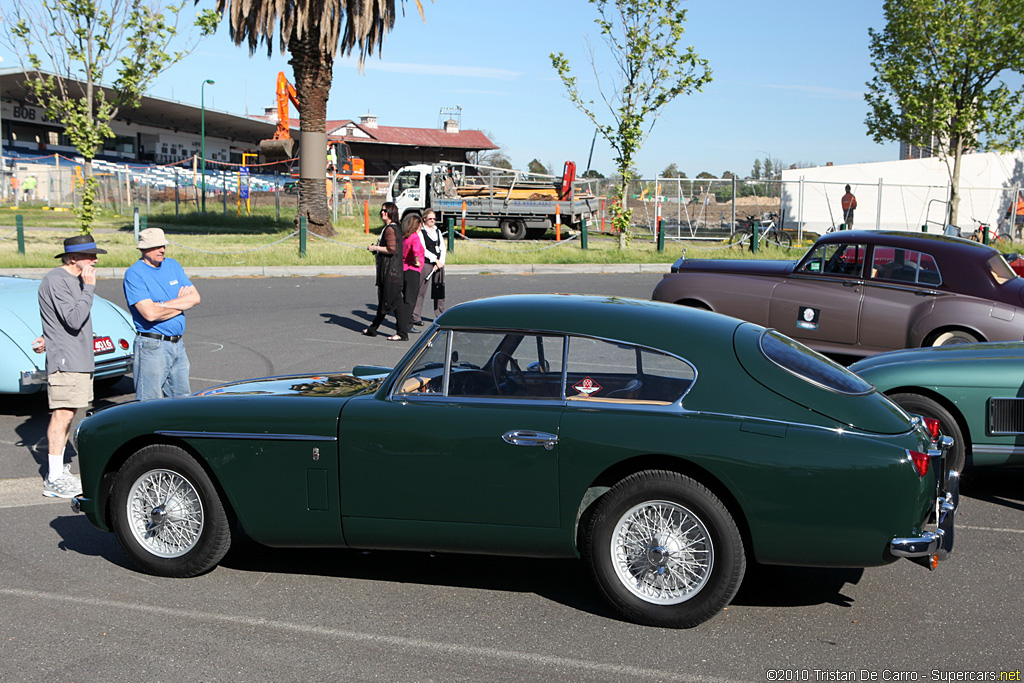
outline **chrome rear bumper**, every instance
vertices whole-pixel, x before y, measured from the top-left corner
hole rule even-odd
[[[954,526],[955,514],[959,504],[959,474],[954,471],[947,471],[947,452],[953,440],[944,436],[938,439],[938,448],[929,451],[936,478],[936,497],[934,510],[925,529],[919,536],[893,539],[890,543],[889,550],[893,556],[909,558],[934,569],[938,561],[947,559],[952,551],[954,543]]]

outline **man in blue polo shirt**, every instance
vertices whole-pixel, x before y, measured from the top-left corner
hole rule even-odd
[[[157,227],[140,231],[138,247],[141,253],[141,258],[126,271],[123,284],[126,300],[132,314],[137,332],[134,348],[134,380],[137,400],[145,400],[188,395],[191,391],[189,381],[189,363],[183,342],[186,324],[184,312],[200,303],[200,295],[177,261],[165,256],[167,241],[163,231]]]

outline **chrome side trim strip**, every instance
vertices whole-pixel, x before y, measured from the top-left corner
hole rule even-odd
[[[178,430],[158,430],[154,433],[163,436],[168,436],[180,438],[217,439],[253,440],[264,441],[338,441],[336,436],[319,436],[299,434],[255,433],[190,431]]]
[[[1024,454],[1024,447],[1007,445],[980,445],[976,443],[972,445],[972,452],[981,454],[1002,455],[1006,456],[1011,455],[1020,455]]]

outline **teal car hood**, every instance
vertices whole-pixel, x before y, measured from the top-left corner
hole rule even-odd
[[[18,344],[29,342],[42,334],[38,300],[38,280],[23,280],[19,278],[2,278],[0,283],[0,318],[4,321],[3,332]]]
[[[272,395],[349,397],[376,390],[382,381],[379,376],[364,378],[345,372],[337,372],[312,375],[293,375],[272,377],[234,382],[212,387],[197,393],[196,396]]]
[[[906,349],[874,355],[850,365],[850,369],[884,392],[899,386],[989,387],[1019,390],[1024,383],[1024,342],[989,342],[973,344],[961,344],[941,347]]]

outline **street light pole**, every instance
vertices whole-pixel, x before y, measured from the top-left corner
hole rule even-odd
[[[206,170],[205,147],[205,84],[214,84],[214,80],[206,79],[201,86],[201,173],[202,177],[201,184],[202,197],[201,204],[201,211],[205,214],[206,196],[206,187],[205,180]]]

